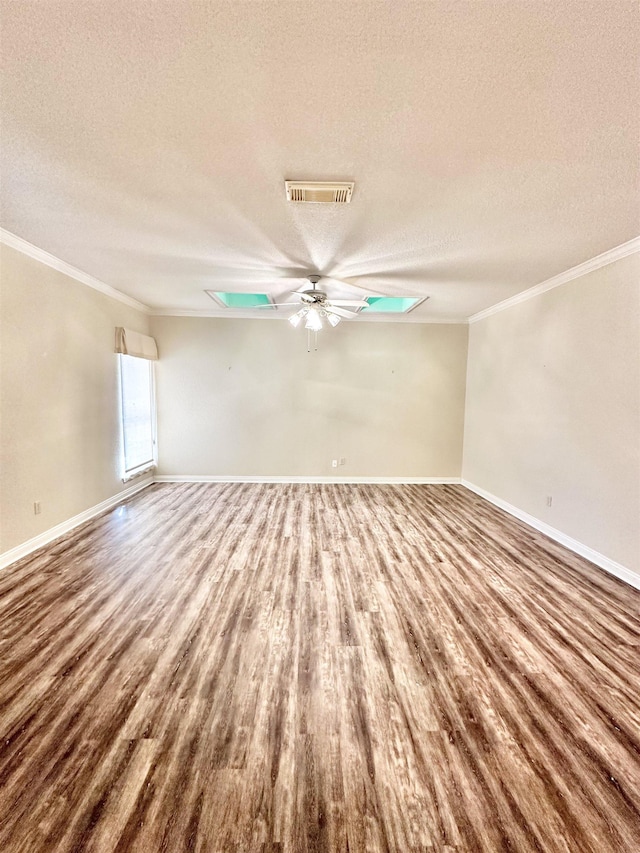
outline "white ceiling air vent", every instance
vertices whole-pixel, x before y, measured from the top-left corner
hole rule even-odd
[[[319,182],[285,181],[287,200],[294,202],[319,203],[350,203],[355,182]]]

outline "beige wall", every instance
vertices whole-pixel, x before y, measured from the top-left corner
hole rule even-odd
[[[283,322],[151,317],[151,331],[159,341],[161,359],[157,364],[160,474],[217,476],[462,477],[640,575],[640,255],[635,255],[466,327],[450,325],[344,323],[321,334],[319,352],[306,353],[305,334]],[[0,554],[122,491],[116,355],[112,351],[116,324],[149,332],[149,318],[3,245],[0,249]],[[346,457],[346,465],[332,470],[331,458]],[[35,500],[41,501],[42,514],[32,513]]]
[[[636,254],[470,325],[463,478],[640,575],[640,255]],[[552,507],[546,507],[546,496],[552,496]]]
[[[305,332],[282,321],[154,317],[151,332],[157,339],[161,357],[156,366],[158,410],[160,475],[223,475],[460,477],[467,342],[467,326],[345,322],[319,334],[319,351],[307,353]],[[331,458],[346,457],[346,465],[332,470]]]
[[[117,360],[114,350],[114,329],[117,324],[147,332],[148,317],[6,246],[0,246],[0,554],[110,497],[125,488],[121,480]],[[41,515],[33,515],[33,501],[41,501]]]

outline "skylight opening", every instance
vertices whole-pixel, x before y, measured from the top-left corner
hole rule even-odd
[[[260,307],[275,307],[271,299],[267,294],[259,293],[218,292],[218,291],[206,291],[209,296],[216,301],[223,307],[233,309],[244,309]]]
[[[416,306],[416,305],[424,300],[412,297],[366,297],[367,306],[360,309],[364,312],[397,313],[406,313]]]

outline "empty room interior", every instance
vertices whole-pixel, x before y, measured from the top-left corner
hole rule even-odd
[[[104,0],[0,0],[1,73],[0,178],[0,852],[9,853],[634,853],[640,851],[640,5],[626,0],[338,0]]]

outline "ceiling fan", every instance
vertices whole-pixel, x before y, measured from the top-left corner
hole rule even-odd
[[[358,310],[346,310],[350,308],[363,309],[368,303],[364,300],[330,299],[324,291],[317,289],[316,285],[323,278],[315,273],[305,276],[312,286],[309,288],[290,292],[293,297],[298,297],[297,301],[280,303],[275,303],[276,307],[283,307],[294,306],[300,309],[287,319],[295,328],[304,320],[306,329],[316,332],[322,330],[325,319],[332,327],[336,327],[342,318],[352,318],[357,316]],[[273,307],[273,305],[263,307]]]

